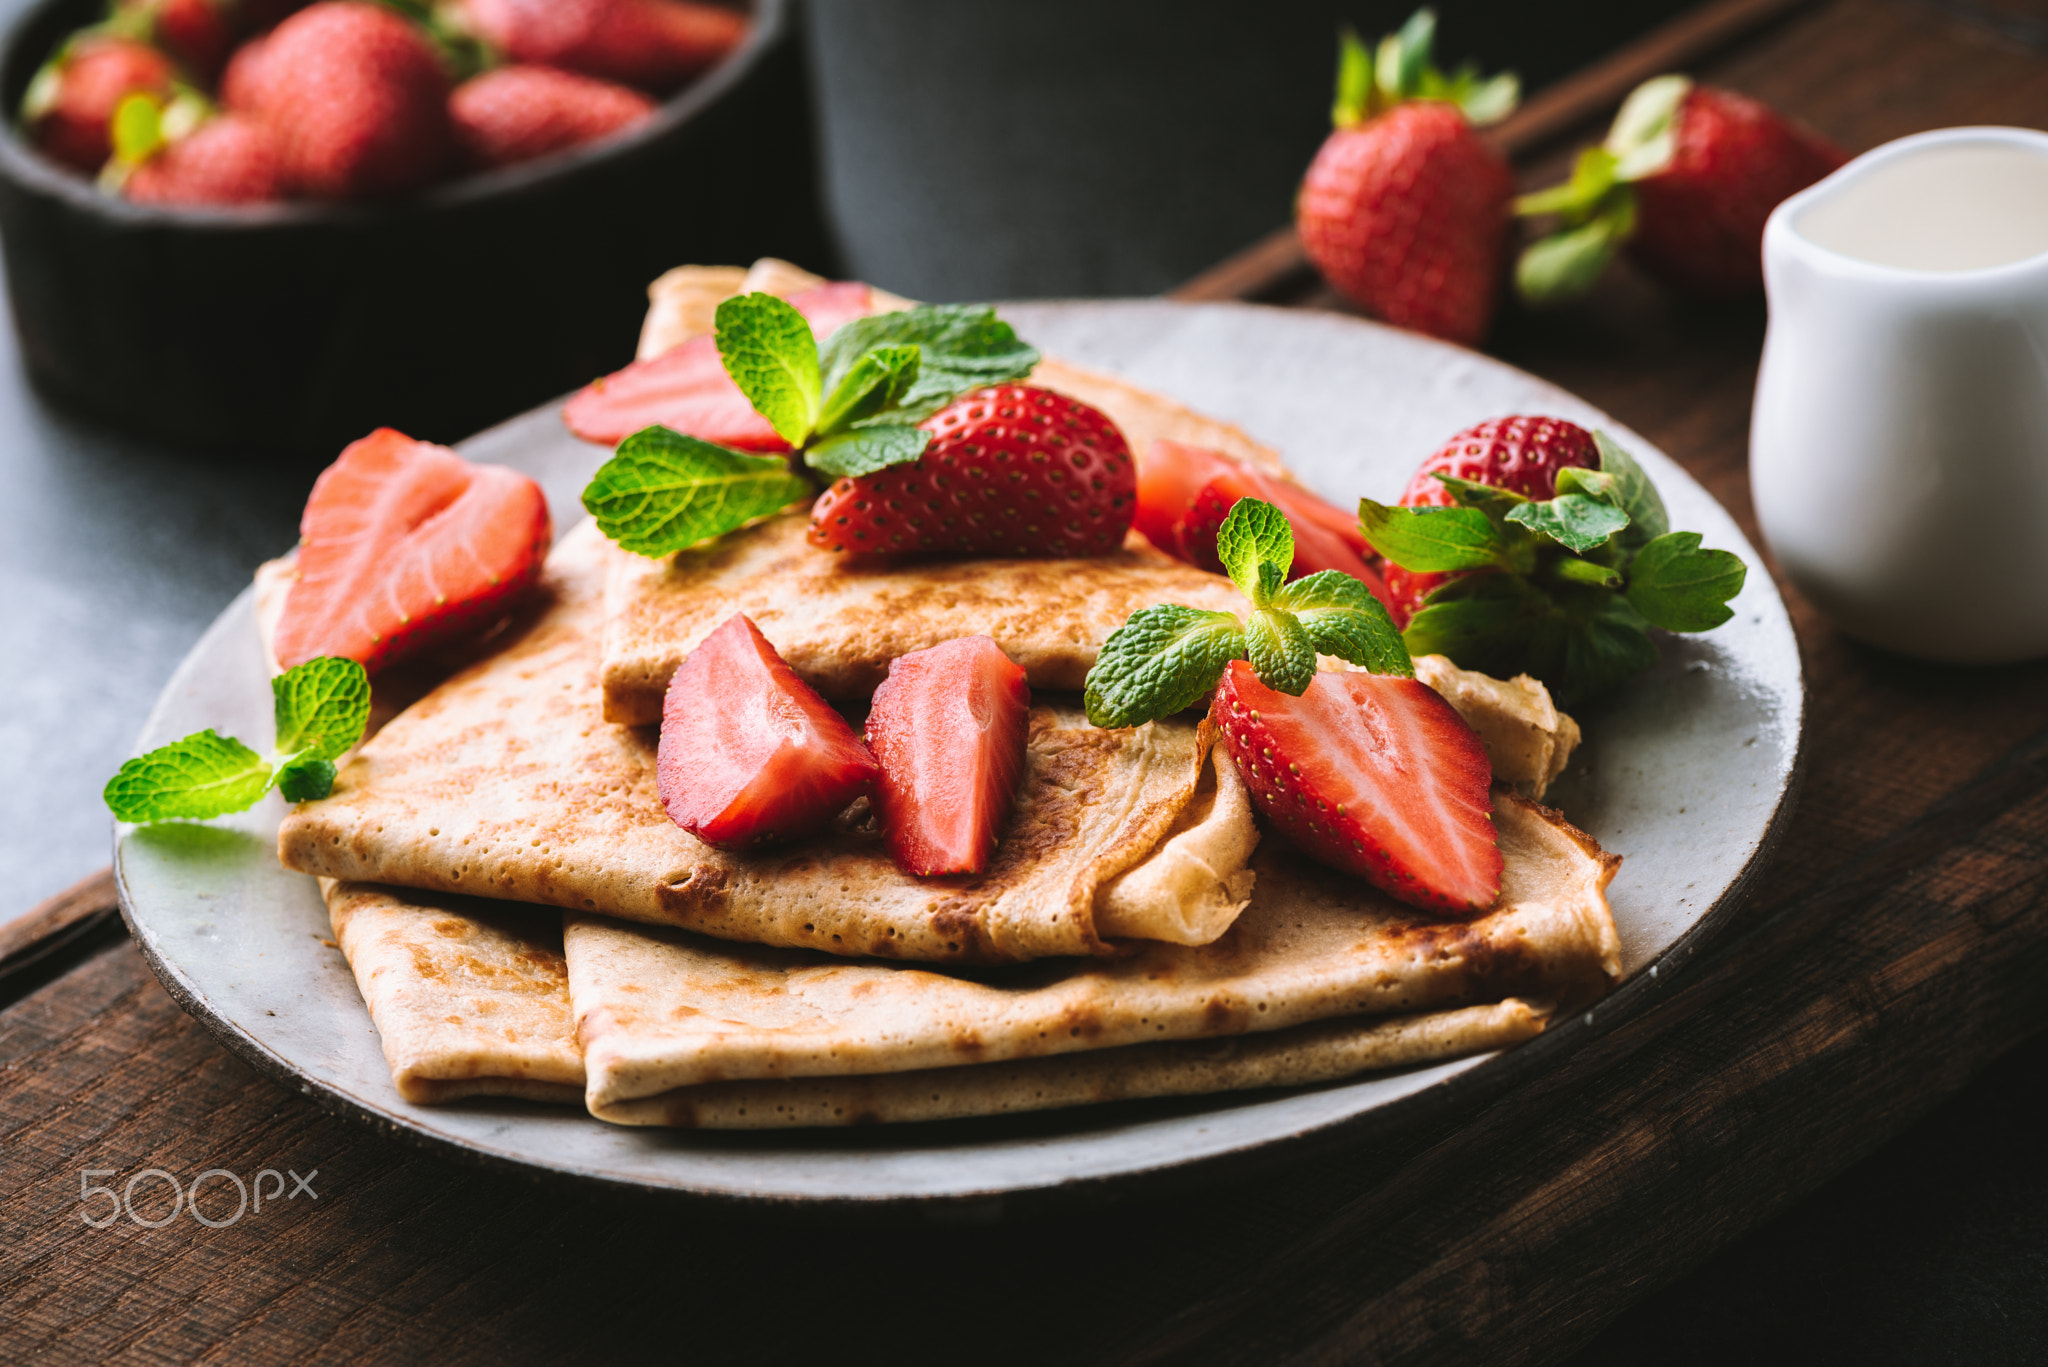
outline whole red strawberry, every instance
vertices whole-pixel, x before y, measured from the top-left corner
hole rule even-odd
[[[1476,76],[1444,77],[1428,64],[1434,18],[1423,9],[1399,33],[1384,40],[1377,60],[1354,35],[1346,33],[1333,130],[1306,172],[1296,204],[1297,229],[1307,256],[1336,290],[1390,323],[1471,345],[1484,338],[1494,310],[1513,190],[1512,175],[1504,159],[1476,133],[1474,123],[1502,117],[1514,106],[1515,86],[1512,75],[1481,83]]]
[[[1258,810],[1304,852],[1331,867],[1360,876],[1398,900],[1424,909],[1461,914],[1481,912],[1499,896],[1503,865],[1492,824],[1491,768],[1482,740],[1441,696],[1415,678],[1357,672],[1319,672],[1298,698],[1266,686],[1246,660],[1233,660],[1225,670],[1209,713]]]
[[[1600,453],[1592,433],[1563,419],[1537,416],[1512,416],[1482,422],[1455,435],[1421,464],[1398,503],[1407,507],[1452,507],[1456,498],[1436,476],[1440,474],[1508,490],[1536,502],[1554,497],[1557,472],[1567,467],[1599,469]],[[1389,563],[1383,568],[1390,612],[1398,626],[1405,626],[1426,596],[1452,575],[1410,571]]]
[[[310,197],[335,201],[391,197],[422,187],[439,176],[454,148],[447,108],[450,82],[438,51],[420,28],[386,7],[357,0],[323,0],[279,24],[248,63],[232,63],[223,84],[228,104],[270,121],[280,136],[286,173],[296,190]]]
[[[597,140],[651,118],[656,106],[646,94],[615,83],[540,66],[508,66],[478,75],[457,88],[450,100],[449,111],[458,144],[471,164],[488,167],[510,165]]]
[[[271,201],[283,198],[286,190],[277,137],[267,125],[243,115],[228,113],[209,120],[184,137],[171,142],[135,169],[121,188],[132,201],[167,204],[232,204]]]
[[[1103,555],[1119,549],[1132,522],[1136,488],[1136,466],[1122,434],[1103,413],[1077,400],[1034,386],[1010,384],[963,395],[919,425],[933,436],[921,458],[862,476],[839,479],[813,504],[810,543],[827,550],[857,554],[947,554],[1037,558]]]
[[[1754,294],[1762,289],[1761,243],[1765,221],[1778,204],[1843,164],[1846,155],[1831,143],[1748,97],[1667,74],[1648,81],[1628,97],[1603,145],[1582,153],[1570,183],[1522,199],[1516,209],[1523,215],[1560,217],[1560,231],[1528,248],[1517,268],[1517,286],[1526,299],[1539,304],[1571,297],[1590,287],[1619,246],[1663,281],[1709,299]]]
[[[232,49],[239,24],[233,0],[118,0],[115,10],[121,24],[131,24],[183,64],[189,72],[208,80],[218,72]]]
[[[462,0],[467,26],[510,61],[557,67],[663,94],[713,65],[744,38],[750,21],[738,11],[690,0]]]
[[[105,33],[88,32],[71,39],[35,77],[24,95],[22,117],[33,143],[46,154],[85,173],[97,173],[112,153],[109,128],[115,108],[126,95],[141,92],[167,100],[172,94],[173,63],[165,54],[146,43]]]

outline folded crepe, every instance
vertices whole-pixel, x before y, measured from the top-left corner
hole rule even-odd
[[[1277,454],[1234,425],[1195,412],[1174,401],[1115,377],[1044,356],[1029,381],[1078,399],[1105,412],[1124,434],[1132,450],[1141,460],[1156,440],[1167,439],[1219,451],[1274,476],[1293,481]],[[784,261],[765,257],[746,270],[729,266],[682,266],[667,272],[649,287],[650,307],[644,321],[635,359],[647,360],[714,329],[716,305],[730,295],[759,292],[785,297],[823,286],[827,280]],[[912,307],[914,302],[878,289],[870,289],[873,312],[895,311]]]
[[[1245,866],[1258,836],[1234,767],[1213,754],[1207,723],[1172,719],[1115,731],[1090,727],[1073,699],[1036,699],[1016,808],[984,875],[921,879],[898,871],[860,803],[826,835],[777,850],[735,853],[705,846],[669,821],[655,787],[656,732],[606,723],[596,687],[602,580],[609,547],[588,523],[569,533],[550,555],[539,600],[502,635],[498,654],[451,679],[384,727],[342,768],[330,798],[299,805],[280,827],[279,854],[286,867],[320,876],[545,903],[771,945],[922,960],[992,962],[1111,953],[1114,939],[1214,940],[1240,911],[1250,888]]]
[[[739,534],[659,560],[611,549],[606,587],[602,681],[605,718],[623,724],[658,723],[667,683],[688,653],[735,612],[747,614],[795,671],[828,699],[866,699],[886,675],[891,659],[966,635],[988,635],[1023,668],[1033,689],[1079,691],[1107,636],[1137,610],[1163,601],[1240,613],[1246,606],[1230,581],[1139,547],[1096,558],[937,561],[891,566],[857,565],[808,545],[806,515],[789,512]]]
[[[350,964],[377,1031],[397,1089],[408,1102],[436,1103],[483,1095],[575,1103],[584,1091],[584,1070],[572,1023],[558,912],[547,909],[413,892],[398,897],[386,890],[322,880],[336,941]]]
[[[1578,1002],[1600,996],[1619,971],[1618,940],[1603,892],[1619,861],[1550,811],[1500,789],[1496,817],[1506,863],[1502,896],[1490,911],[1470,921],[1435,920],[1276,842],[1259,856],[1251,903],[1225,934],[1206,946],[1150,944],[1114,959],[1047,962],[968,976],[904,964],[839,962],[812,953],[732,946],[573,913],[565,920],[564,945],[593,1113],[708,1082],[906,1072],[993,1063],[1157,1041],[1277,1030],[1338,1017],[1410,1013],[1522,996]]]
[[[1227,580],[1162,556],[1135,535],[1116,556],[1050,560],[982,560],[857,567],[807,546],[802,514],[785,514],[762,533],[655,560],[618,552],[608,586],[603,679],[606,718],[626,725],[658,722],[666,683],[691,649],[735,611],[746,612],[795,670],[828,698],[865,698],[896,656],[965,635],[989,635],[1024,668],[1033,688],[1078,691],[1106,636],[1138,609],[1165,601],[1235,612],[1244,606]],[[1045,358],[1031,380],[1092,404],[1114,420],[1140,459],[1162,437],[1217,449],[1271,474],[1289,479],[1276,454],[1236,428],[1120,380]],[[712,330],[717,302],[735,293],[797,294],[826,282],[787,263],[766,258],[744,273],[733,267],[680,267],[655,282],[639,350],[643,360]],[[909,307],[909,301],[872,290],[875,311]]]
[[[566,959],[550,911],[327,879],[322,887],[403,1096],[428,1103],[486,1094],[585,1103],[597,1117],[625,1124],[757,1128],[939,1119],[1049,1109],[1113,1100],[1305,1085],[1501,1048],[1541,1032],[1553,1007],[1599,991],[1615,965],[1605,918],[1533,914],[1446,938],[1392,903],[1358,917],[1346,898],[1299,887],[1269,900],[1210,949],[1153,946],[1135,959],[1021,966],[978,980],[886,963],[849,963],[810,952],[734,948],[683,933],[569,914]],[[1603,881],[1613,861],[1585,864],[1558,847],[1535,857],[1566,902],[1578,877]],[[572,1019],[591,1055],[588,1091],[572,1040]],[[1456,1005],[1510,986],[1542,995]],[[1559,826],[1537,846],[1583,843]]]

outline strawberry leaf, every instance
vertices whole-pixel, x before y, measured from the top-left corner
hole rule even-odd
[[[834,435],[897,405],[917,379],[921,358],[921,349],[912,343],[876,347],[860,356],[841,378],[823,404],[817,423],[817,432],[825,436]]]
[[[1579,494],[1564,494],[1545,502],[1520,504],[1507,513],[1505,520],[1543,534],[1576,553],[1586,552],[1604,544],[1614,535],[1629,525],[1628,515],[1616,506]]]
[[[1380,555],[1407,570],[1422,572],[1440,572],[1507,567],[1509,562],[1500,532],[1486,512],[1475,508],[1423,508],[1389,507],[1364,498],[1360,504],[1360,528],[1368,541]]]
[[[239,740],[220,736],[209,728],[127,761],[105,787],[102,797],[117,819],[124,821],[201,820],[245,809],[261,798],[272,784],[272,766]]]
[[[1530,245],[1517,261],[1515,276],[1517,291],[1525,302],[1538,306],[1556,303],[1583,295],[1592,287],[1633,231],[1635,223],[1634,197],[1626,188],[1617,188],[1611,202],[1585,223],[1565,229]]]
[[[337,759],[361,739],[370,715],[371,692],[366,670],[354,660],[323,656],[301,663],[273,679],[276,749],[290,764]]]
[[[1385,607],[1362,582],[1339,570],[1324,570],[1286,584],[1272,599],[1273,608],[1296,616],[1317,653],[1338,657],[1375,673],[1413,677],[1413,662]]]
[[[1291,613],[1262,608],[1253,612],[1245,628],[1244,637],[1248,659],[1261,681],[1269,687],[1292,696],[1300,696],[1313,680],[1317,669],[1316,649],[1299,620]]]
[[[1217,533],[1217,554],[1230,578],[1255,607],[1263,609],[1291,566],[1293,557],[1293,530],[1285,514],[1269,503],[1253,498],[1240,498],[1228,511]]]
[[[1617,114],[1603,148],[1615,161],[1614,178],[1624,183],[1654,176],[1668,167],[1676,153],[1678,115],[1693,83],[1683,75],[1669,74],[1648,79],[1629,94]]]
[[[1669,516],[1658,492],[1646,473],[1630,454],[1603,431],[1595,431],[1594,437],[1601,456],[1601,473],[1611,478],[1609,498],[1629,516],[1631,525],[1621,543],[1628,546],[1641,545],[1661,537],[1670,531]]]
[[[1646,634],[1644,621],[1624,599],[1608,591],[1590,588],[1556,593],[1556,609],[1535,623],[1529,635],[1525,653],[1527,671],[1548,684],[1560,704],[1570,706],[1621,684],[1656,663],[1658,652]]]
[[[1506,508],[1531,502],[1525,496],[1508,489],[1467,480],[1441,472],[1433,472],[1433,476],[1449,490],[1460,505],[1505,513]]]
[[[1699,533],[1673,531],[1650,542],[1636,556],[1628,569],[1626,594],[1629,605],[1651,623],[1671,631],[1694,632],[1709,630],[1729,620],[1734,614],[1727,604],[1741,589],[1746,579],[1746,567],[1738,557],[1727,551],[1701,549]]]
[[[1085,682],[1085,708],[1091,723],[1101,728],[1138,725],[1192,707],[1213,689],[1229,661],[1246,655],[1246,634],[1242,622],[1233,614],[1169,604],[1143,608],[1110,634]]]
[[[915,382],[899,397],[897,410],[906,422],[920,421],[964,392],[1025,377],[1037,364],[1040,356],[986,305],[925,306],[856,319],[844,324],[826,340],[821,359],[825,384],[837,388],[860,358],[879,346],[916,345],[922,355]]]
[[[930,440],[930,433],[897,421],[876,421],[818,440],[805,453],[805,460],[814,469],[834,478],[862,476],[894,465],[919,460]]]
[[[627,438],[584,490],[582,502],[604,533],[625,550],[652,557],[665,556],[771,514],[815,492],[811,481],[790,470],[783,459],[747,456],[656,425]]]
[[[725,369],[745,397],[791,447],[800,448],[817,428],[822,391],[818,348],[807,319],[790,304],[774,296],[760,292],[728,298],[718,305],[715,317],[716,346]]]
[[[1372,111],[1374,65],[1372,53],[1353,28],[1346,26],[1341,31],[1337,91],[1332,110],[1332,125],[1339,129],[1352,127],[1364,121]]]

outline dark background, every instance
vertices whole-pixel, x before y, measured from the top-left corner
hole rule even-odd
[[[1144,294],[1167,288],[1287,220],[1294,182],[1325,131],[1339,19],[1373,36],[1404,18],[1402,6],[1106,0],[997,5],[946,0],[826,0],[814,6],[811,63],[829,210],[843,260],[810,262],[923,298]],[[317,464],[258,458],[235,461],[123,439],[45,404],[24,383],[9,332],[0,332],[0,728],[0,920],[106,863],[107,819],[97,797],[177,660],[262,559],[286,549]],[[2048,1360],[2047,1041],[2018,1048],[1953,1101],[1783,1217],[1733,1244],[1690,1279],[1629,1311],[1578,1360],[1583,1364],[1772,1360],[1989,1364]],[[1518,69],[1533,89],[1681,10],[1681,4],[1463,3],[1442,3],[1442,51]],[[0,18],[12,18],[22,0],[0,0]],[[760,193],[778,193],[770,166]]]

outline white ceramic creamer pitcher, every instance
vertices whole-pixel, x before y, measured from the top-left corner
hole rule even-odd
[[[1763,251],[1770,317],[1752,424],[1751,465],[1754,499],[1763,533],[1782,568],[1805,595],[1850,634],[1900,652],[1943,661],[1991,664],[2048,654],[2048,133],[1987,127],[1940,130],[1901,139],[1866,154],[1779,206],[1767,223]]]

